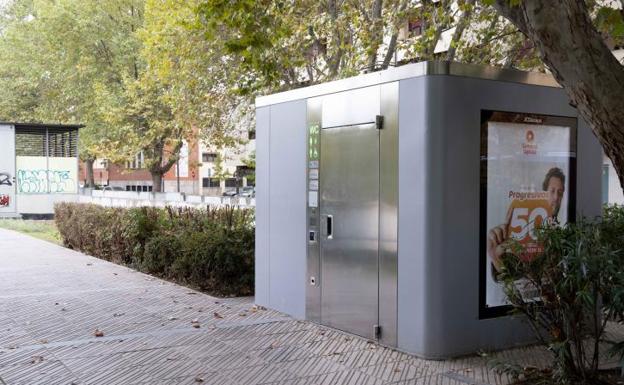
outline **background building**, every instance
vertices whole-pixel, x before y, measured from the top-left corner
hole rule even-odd
[[[182,192],[189,195],[221,195],[225,192],[236,192],[239,187],[254,185],[254,171],[249,161],[253,159],[255,151],[255,143],[253,132],[249,134],[245,131],[240,139],[244,143],[232,148],[218,148],[196,141],[189,143],[185,142],[180,151],[181,156],[178,164],[173,166],[163,177],[163,192]],[[108,186],[115,190],[148,192],[153,190],[153,184],[151,176],[145,165],[145,160],[142,153],[138,153],[133,160],[120,164],[113,163],[104,159],[97,159],[94,164],[94,181],[97,186],[104,187]],[[80,172],[80,180],[86,185],[87,174],[83,163],[81,163]]]

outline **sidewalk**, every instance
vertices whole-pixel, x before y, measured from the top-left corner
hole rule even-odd
[[[217,385],[292,384],[347,384],[360,385],[397,384],[466,385],[504,384],[508,381],[487,369],[487,362],[493,358],[475,356],[445,361],[427,361],[383,347],[356,337],[307,322],[294,320],[274,311],[253,306],[253,298],[219,299],[101,260],[11,231],[0,229],[0,385],[62,384],[149,385],[213,384]],[[525,365],[537,365],[549,356],[540,348],[521,348],[497,353],[495,358]],[[96,328],[104,335],[95,337]]]

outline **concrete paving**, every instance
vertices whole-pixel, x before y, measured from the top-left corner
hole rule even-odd
[[[525,365],[539,365],[547,360],[548,354],[540,348],[520,348],[485,356],[474,356],[445,361],[427,361],[377,345],[369,341],[304,321],[298,321],[272,310],[253,306],[253,298],[220,299],[15,232],[0,229],[0,385],[64,384],[177,385],[187,384],[244,385],[266,384],[283,385],[342,384],[365,385],[388,384],[492,385],[508,383],[509,379],[488,369],[488,364],[493,358]]]

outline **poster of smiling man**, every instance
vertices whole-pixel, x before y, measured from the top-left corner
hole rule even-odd
[[[574,219],[576,156],[576,118],[502,112],[482,111],[481,144],[481,229],[480,314],[482,318],[504,315],[508,307],[502,286],[497,277],[501,268],[501,258],[513,240],[523,247],[520,259],[538,258],[543,249],[536,239],[533,229],[543,223],[560,225]]]

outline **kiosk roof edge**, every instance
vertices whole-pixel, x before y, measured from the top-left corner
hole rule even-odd
[[[86,127],[84,124],[60,124],[36,123],[20,122],[0,121],[0,125],[11,125],[17,128],[25,128],[23,127],[39,129],[52,128],[69,128],[78,129]]]
[[[384,70],[319,84],[263,96],[256,97],[255,106],[260,107],[334,93],[351,89],[359,88],[411,78],[432,75],[438,75],[457,76],[542,86],[560,88],[560,86],[552,76],[544,73],[523,71],[498,67],[441,61],[425,61],[391,68]]]

